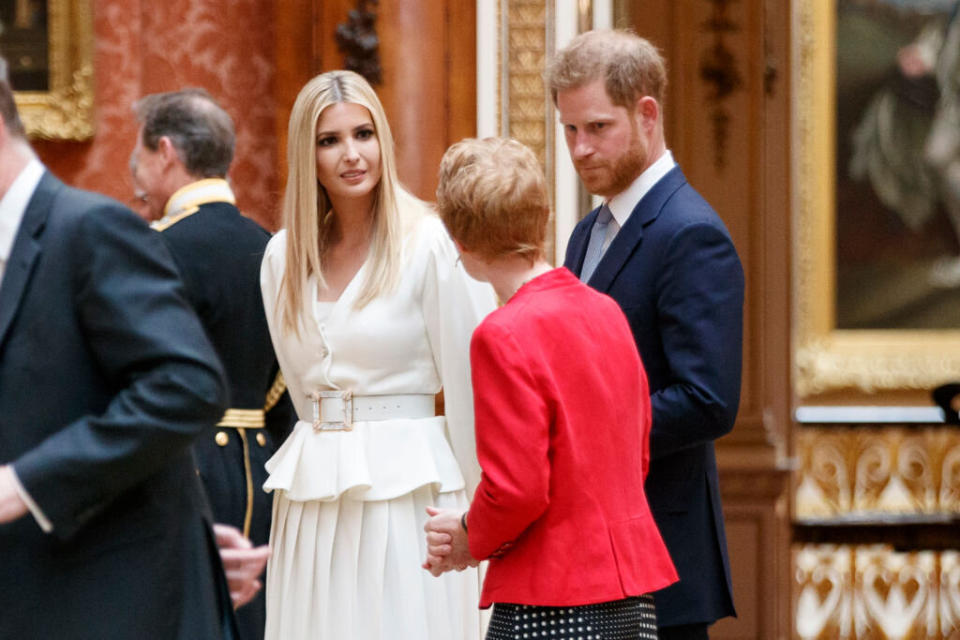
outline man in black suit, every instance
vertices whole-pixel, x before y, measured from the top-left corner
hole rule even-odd
[[[582,33],[557,55],[546,74],[573,163],[587,189],[606,201],[577,225],[568,244],[565,265],[591,286],[615,298],[627,315],[648,376],[652,403],[651,458],[646,490],[651,509],[679,573],[680,582],[655,594],[660,640],[708,638],[708,625],[734,611],[713,441],[732,430],[739,402],[742,338],[743,272],[729,233],[715,212],[686,181],[665,145],[662,107],[667,76],[660,53],[647,41],[623,30]]]
[[[292,427],[294,410],[284,389],[267,326],[259,281],[260,263],[270,234],[237,209],[233,192],[225,178],[233,156],[235,135],[231,117],[201,88],[149,95],[135,105],[140,128],[130,164],[136,189],[148,217],[172,253],[185,285],[187,297],[197,312],[224,365],[230,389],[231,405],[214,431],[195,442],[199,471],[210,499],[216,521],[234,526],[260,547],[261,566],[266,559],[273,497],[261,489],[267,475],[265,464]],[[261,592],[253,601],[237,610],[242,640],[261,640],[264,634],[265,598]]]
[[[112,200],[65,186],[44,169],[27,143],[3,63],[0,85],[0,592],[6,597],[0,625],[1,638],[120,638],[189,640],[238,637],[210,525],[209,509],[194,467],[190,444],[222,416],[228,398],[221,365],[186,297],[174,265],[160,238],[129,210]]]

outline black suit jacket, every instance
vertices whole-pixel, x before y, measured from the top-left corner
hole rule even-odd
[[[653,418],[651,434],[651,461],[646,487],[648,501],[681,579],[678,583],[656,594],[658,624],[663,627],[712,621],[730,615],[735,616],[713,441],[732,430],[739,402],[742,340],[743,270],[728,232],[714,210],[687,182],[679,167],[675,167],[645,195],[610,245],[587,284],[615,298],[627,316],[649,380]],[[579,275],[598,209],[577,224],[568,246],[565,265]]]
[[[188,299],[196,311],[225,368],[229,387],[231,409],[262,410],[279,370],[267,325],[259,280],[260,266],[270,234],[228,202],[210,202],[199,205],[193,213],[176,217],[176,223],[159,225],[161,236],[171,253],[180,273]],[[287,393],[267,413],[266,429],[240,429],[221,427],[202,436],[195,444],[199,470],[217,522],[227,523],[247,532],[254,545],[268,544],[273,497],[261,489],[267,477],[265,464],[293,426],[296,417]],[[243,640],[263,638],[265,619],[265,592],[261,591],[254,600],[236,612]]]
[[[204,498],[189,448],[194,438],[220,418],[227,400],[222,368],[184,296],[174,266],[159,237],[127,209],[104,197],[70,188],[46,172],[35,191],[16,236],[0,289],[0,462],[12,464],[23,486],[53,524],[53,534],[44,534],[30,514],[0,528],[0,591],[7,600],[0,621],[0,638],[92,638],[185,639],[234,637],[235,630]]]

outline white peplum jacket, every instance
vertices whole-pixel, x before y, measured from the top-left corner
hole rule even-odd
[[[277,295],[285,266],[286,231],[280,230],[267,245],[261,272],[263,299],[274,347],[299,419],[292,433],[266,465],[270,474],[263,489],[285,491],[289,501],[332,501],[345,495],[358,500],[389,500],[430,484],[438,494],[464,489],[469,497],[479,480],[479,468],[476,461],[469,362],[469,343],[473,329],[496,305],[493,289],[470,278],[460,266],[456,249],[438,217],[427,212],[412,223],[403,244],[402,270],[395,290],[377,298],[359,310],[353,307],[368,266],[363,266],[335,303],[318,303],[316,278],[311,279],[310,295],[305,296],[299,337],[281,329]],[[314,431],[312,393],[330,390],[351,390],[354,396],[437,393],[444,390],[445,416],[414,419],[402,418],[354,423],[352,431]]]

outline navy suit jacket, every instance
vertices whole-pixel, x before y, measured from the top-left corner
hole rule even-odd
[[[735,614],[713,441],[732,430],[738,406],[741,377],[743,270],[728,232],[714,210],[687,182],[679,167],[675,167],[643,197],[610,245],[587,284],[615,298],[627,316],[649,380],[653,420],[651,435],[651,462],[646,488],[649,504],[679,574],[681,581],[655,595],[659,626],[670,626],[708,622]],[[565,266],[579,275],[598,210],[593,211],[577,225],[568,244]]]
[[[236,637],[226,586],[209,525],[208,509],[189,448],[195,436],[218,421],[227,403],[223,371],[197,318],[184,297],[174,265],[159,236],[126,208],[104,197],[70,188],[46,172],[28,204],[0,285],[0,463],[11,463],[23,486],[53,524],[52,534],[43,533],[30,514],[0,527],[0,591],[7,599],[0,621],[1,638],[131,638],[159,640]]]

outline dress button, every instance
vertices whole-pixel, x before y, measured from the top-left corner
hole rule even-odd
[[[216,444],[222,447],[226,446],[229,441],[229,437],[227,433],[223,431],[218,431],[215,436],[215,440]]]
[[[262,447],[266,445],[266,439],[263,433],[262,432],[256,434],[256,440],[258,444]]]
[[[324,348],[321,348],[320,353],[321,357],[325,358],[329,355],[329,351],[326,347],[322,347]]]

